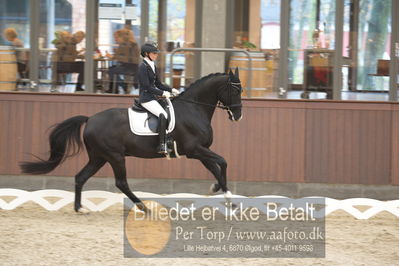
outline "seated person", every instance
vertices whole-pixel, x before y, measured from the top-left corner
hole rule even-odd
[[[123,82],[119,75],[125,75],[134,76],[137,72],[139,61],[139,48],[132,31],[128,29],[120,29],[114,33],[114,37],[116,42],[118,46],[115,50],[113,56],[107,56],[111,59],[118,61],[116,65],[109,68],[109,75],[110,83],[109,88],[107,92],[112,94],[114,85],[113,82],[116,76],[116,89],[115,93],[118,93],[119,87],[122,87],[126,94],[128,92],[128,88],[127,84]]]
[[[71,33],[64,31],[59,33],[58,34],[58,38],[53,42],[57,48],[56,61],[57,73],[78,73],[78,78],[76,86],[76,91],[83,91],[82,86],[84,78],[84,61],[76,61],[76,59],[83,58],[77,50],[76,45],[84,39],[85,35],[84,31],[79,31],[72,35]]]
[[[16,50],[15,55],[16,53],[17,65],[18,73],[20,77],[21,78],[28,78],[28,67],[27,63],[28,59],[28,56],[26,51]],[[10,42],[14,48],[23,48],[23,43],[19,38],[18,40],[18,35],[15,29],[13,28],[8,28],[4,30],[4,35],[6,39]]]

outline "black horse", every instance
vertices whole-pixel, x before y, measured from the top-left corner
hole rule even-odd
[[[75,211],[85,211],[81,206],[81,194],[82,188],[86,181],[98,171],[106,162],[110,163],[114,173],[117,187],[142,210],[147,210],[144,204],[133,194],[129,188],[126,177],[125,156],[132,156],[146,158],[159,158],[165,156],[157,153],[158,136],[138,136],[132,133],[129,127],[127,108],[113,108],[98,113],[91,117],[77,116],[67,119],[54,127],[49,136],[50,148],[50,155],[48,160],[41,160],[37,162],[24,162],[20,165],[23,172],[33,174],[43,174],[51,172],[68,157],[76,155],[83,146],[80,135],[81,126],[86,123],[83,135],[84,143],[90,160],[75,177],[75,202],[74,207]],[[231,194],[227,187],[226,174],[227,164],[224,158],[213,152],[209,149],[213,140],[211,122],[216,106],[227,110],[230,120],[238,122],[241,118],[241,86],[237,68],[234,75],[230,69],[228,74],[217,73],[211,74],[196,81],[183,93],[172,100],[175,112],[176,125],[171,134],[177,145],[178,154],[200,160],[203,164],[217,179],[217,183],[211,186],[211,191],[214,193],[222,189],[226,198],[230,198]]]

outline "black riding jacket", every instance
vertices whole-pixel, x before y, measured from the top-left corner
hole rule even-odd
[[[150,65],[144,60],[139,66],[138,70],[137,77],[139,84],[139,99],[140,103],[144,103],[148,102],[152,100],[157,100],[157,96],[162,96],[164,90],[165,91],[172,92],[169,86],[163,84],[159,81],[157,69],[155,66],[155,74]]]

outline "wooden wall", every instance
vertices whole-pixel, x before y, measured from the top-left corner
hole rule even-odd
[[[243,103],[243,120],[238,123],[228,121],[226,112],[216,111],[213,121],[214,135],[213,150],[226,158],[228,165],[228,179],[247,181],[302,182],[364,184],[399,184],[399,103],[385,102],[349,102],[290,100],[265,100],[245,99]],[[48,135],[50,126],[72,116],[80,114],[90,116],[102,110],[113,107],[128,107],[132,101],[132,97],[114,95],[56,94],[0,92],[0,174],[21,174],[18,165],[18,161],[33,160],[32,153],[45,159],[48,148]],[[175,160],[155,159],[149,160],[134,158],[127,159],[128,177],[145,178],[168,178],[213,179],[200,162],[186,159]],[[74,176],[86,162],[86,157],[84,153],[68,160],[50,175]],[[96,176],[112,176],[112,171],[107,164]]]

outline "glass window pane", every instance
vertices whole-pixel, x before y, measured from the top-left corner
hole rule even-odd
[[[41,0],[39,47],[40,51],[39,76],[39,91],[46,92],[50,91],[71,92],[79,91],[84,89],[83,79],[84,75],[85,32],[86,24],[86,8],[85,1],[73,0]]]
[[[333,75],[332,60],[334,55],[335,17],[335,0],[319,0],[315,1],[303,0],[291,0],[290,21],[289,44],[289,87],[292,91],[289,94],[288,98],[331,98],[332,94],[332,73]]]
[[[149,41],[156,42],[158,38],[158,0],[149,0],[149,33],[148,40],[144,40],[146,41]]]
[[[374,91],[389,90],[389,72],[390,48],[391,24],[391,0],[362,0],[360,3],[360,10],[358,27],[357,54],[357,90],[369,90]]]
[[[261,5],[261,21],[262,25],[261,30],[261,49],[280,49],[280,16],[281,0],[262,0]]]
[[[278,73],[278,63],[280,51],[280,18],[281,0],[261,0],[261,39],[260,43],[261,49],[265,56],[265,69],[266,69],[262,75],[264,76],[266,92],[264,97],[275,97],[277,89]]]
[[[184,42],[185,21],[186,9],[186,5],[185,0],[169,0],[167,7],[167,22],[168,20],[167,27],[167,35],[166,37],[167,41],[178,42]]]
[[[390,53],[392,0],[366,0],[354,1],[346,0],[345,3],[343,37],[343,64],[342,68],[343,78],[343,87],[342,99],[383,101],[388,100],[388,92],[390,84],[389,73]]]
[[[0,60],[0,90],[11,90],[22,89],[29,86],[27,86],[27,80],[29,75],[28,71],[29,47],[30,35],[29,2],[28,0],[15,1],[16,0],[2,0],[0,3]]]
[[[278,74],[278,64],[280,52],[280,17],[282,2],[281,0],[262,0],[250,2],[250,1],[235,1],[234,20],[234,29],[233,48],[249,50],[252,61],[252,67],[251,90],[249,90],[249,70],[248,65],[249,61],[247,55],[240,53],[232,53],[229,58],[229,68],[233,68],[238,67],[240,71],[240,78],[244,89],[242,95],[247,97],[266,98],[273,98],[277,97]]]
[[[99,3],[99,14],[97,38],[97,48],[95,52],[95,87],[97,92],[102,92],[118,94],[138,94],[136,82],[134,78],[140,59],[139,50],[140,42],[141,20],[141,1],[113,0],[115,1],[101,0]],[[111,13],[113,8],[113,12],[114,18]]]

